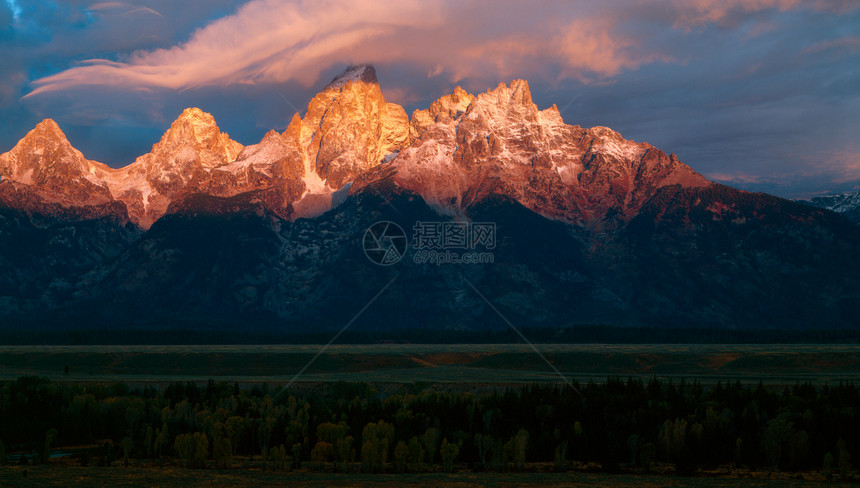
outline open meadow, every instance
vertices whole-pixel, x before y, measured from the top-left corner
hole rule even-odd
[[[322,345],[151,346],[0,346],[0,379],[12,380],[24,375],[44,376],[56,381],[119,381],[133,383],[160,383],[178,381],[270,382],[275,383],[357,381],[375,383],[519,384],[524,383],[558,383],[563,379],[527,344],[436,345],[430,344],[382,344],[378,345],[332,345],[317,357]],[[790,384],[805,382],[821,384],[860,380],[860,345],[675,345],[548,344],[535,346],[566,378],[584,383],[589,381],[602,382],[609,376],[696,380],[706,383],[733,381]]]

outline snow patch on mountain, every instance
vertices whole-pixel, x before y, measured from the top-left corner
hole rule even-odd
[[[860,224],[860,191],[854,192],[846,192],[835,194],[815,197],[807,201],[802,202],[830,210],[844,215],[855,223]]]

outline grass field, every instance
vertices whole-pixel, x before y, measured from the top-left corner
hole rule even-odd
[[[359,381],[375,383],[412,383],[513,384],[543,382],[556,383],[563,380],[530,346],[523,344],[486,345],[434,345],[387,344],[383,345],[334,345],[317,357],[322,345],[254,346],[0,346],[0,379],[14,379],[23,375],[36,375],[67,381],[121,381],[133,383],[218,380],[222,381],[286,383],[290,381],[309,363],[314,360],[295,381],[309,383],[344,381]],[[799,382],[825,383],[860,380],[860,345],[566,345],[553,344],[535,346],[565,377],[583,382],[604,380],[609,376],[675,379],[696,379],[704,382],[735,381],[792,384]]]
[[[754,479],[743,475],[736,477],[697,477],[693,478],[650,474],[611,474],[574,472],[564,473],[531,472],[527,473],[486,473],[460,472],[451,474],[435,473],[409,474],[348,474],[264,471],[260,470],[190,470],[149,466],[97,468],[97,467],[54,466],[33,466],[27,468],[27,477],[23,476],[24,467],[0,467],[0,487],[56,487],[79,486],[104,487],[161,487],[165,488],[206,487],[263,487],[286,486],[304,488],[343,487],[379,487],[398,486],[447,488],[500,487],[607,487],[633,488],[680,487],[723,488],[761,487],[766,488],[823,486],[823,480],[802,478],[796,475],[758,473]]]

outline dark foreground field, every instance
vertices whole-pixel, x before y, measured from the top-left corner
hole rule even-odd
[[[24,467],[0,467],[0,487],[60,487],[77,486],[100,487],[160,487],[164,488],[207,487],[266,487],[285,486],[301,488],[345,487],[382,487],[397,486],[451,488],[494,487],[611,487],[628,488],[685,487],[722,488],[760,487],[765,488],[824,486],[823,478],[811,475],[755,473],[753,479],[748,472],[735,477],[684,477],[648,474],[556,473],[484,473],[462,472],[458,473],[390,474],[384,475],[362,474],[311,473],[297,472],[290,473],[254,470],[187,470],[175,468],[141,467],[137,466],[104,468],[63,466],[36,466],[27,469],[27,477],[23,476]]]
[[[524,344],[438,345],[386,344],[382,345],[335,345],[317,357],[322,345],[253,346],[0,346],[0,379],[14,379],[23,375],[38,375],[56,380],[145,382],[205,381],[211,378],[220,381],[310,382],[357,381],[376,383],[490,383],[507,384],[560,382],[561,378],[532,348]],[[568,378],[581,382],[604,381],[609,376],[673,379],[695,379],[708,383],[735,381],[791,384],[802,382],[821,384],[860,380],[860,345],[605,345],[597,344],[575,345],[551,344],[536,346],[554,366]]]
[[[526,345],[388,345],[310,346],[0,346],[0,465],[0,487],[15,486],[433,486],[437,488],[483,486],[703,486],[724,487],[821,485],[826,478],[856,481],[856,461],[860,456],[860,345],[538,345],[537,351]]]

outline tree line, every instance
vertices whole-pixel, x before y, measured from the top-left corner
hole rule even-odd
[[[76,328],[67,327],[58,329],[35,327],[30,322],[7,319],[0,331],[0,343],[7,345],[191,345],[326,344],[331,340],[332,330],[319,330],[318,324],[267,324],[267,328],[247,330],[242,325],[228,322],[203,328],[196,324],[179,323],[163,329],[144,328],[138,329],[124,329],[111,326],[103,329],[88,329],[86,323]],[[559,327],[526,327],[521,330],[534,343],[581,344],[597,343],[630,344],[860,344],[860,331],[849,329],[733,329],[714,327],[643,327],[572,323]],[[391,330],[375,330],[349,329],[339,336],[339,344],[415,343],[420,344],[521,344],[521,336],[505,325],[501,328],[480,330],[397,329]]]
[[[46,463],[53,446],[98,446],[78,451],[81,464],[127,464],[135,459],[166,460],[190,468],[230,468],[252,459],[272,469],[311,469],[376,472],[470,469],[504,471],[528,469],[526,463],[551,463],[559,470],[569,469],[572,461],[598,463],[604,471],[615,471],[626,465],[649,471],[656,463],[672,463],[679,473],[693,474],[699,469],[728,465],[796,471],[818,470],[847,477],[860,440],[860,394],[852,382],[827,387],[801,383],[787,388],[734,383],[707,385],[696,382],[609,378],[605,383],[569,386],[535,385],[480,392],[445,392],[422,384],[404,385],[397,393],[384,393],[364,383],[338,383],[306,392],[263,384],[247,388],[211,380],[206,384],[174,383],[160,389],[149,387],[132,389],[123,384],[73,384],[29,376],[0,385],[0,462],[10,462],[9,452],[36,453],[30,457]]]

